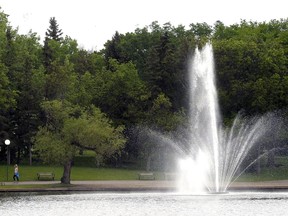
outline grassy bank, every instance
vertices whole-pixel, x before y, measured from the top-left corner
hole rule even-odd
[[[66,185],[55,183],[57,184],[26,184],[19,184],[5,185],[1,185],[0,187],[0,191],[6,191],[6,190],[10,191],[10,189],[14,190],[14,191],[18,189],[22,190],[25,189],[30,190],[28,189],[33,189],[37,188],[39,190],[43,189],[47,190],[61,188],[72,188],[76,186],[71,184],[70,185]]]
[[[71,178],[73,180],[138,180],[138,172],[143,172],[143,170],[137,170],[117,168],[102,168],[80,167],[72,167]],[[238,181],[258,181],[281,180],[288,179],[288,166],[280,166],[273,168],[262,168],[260,174],[252,173],[245,173],[239,177]],[[55,180],[59,180],[62,176],[63,172],[63,166],[26,166],[28,165],[21,166],[20,164],[19,168],[21,181],[33,181],[37,180],[37,172],[51,172],[55,173]],[[6,165],[0,165],[0,182],[6,181]],[[13,175],[13,167],[12,165],[8,167],[8,181],[13,181],[12,177]],[[160,172],[156,172],[156,179],[162,180],[164,175]]]
[[[71,173],[71,179],[74,180],[134,180],[138,178],[138,173],[142,171],[138,170],[109,168],[102,168],[80,167],[73,167]],[[37,180],[37,172],[53,172],[55,175],[55,180],[59,180],[62,176],[63,172],[63,166],[34,166],[22,165],[24,166],[19,165],[20,181],[32,181]],[[7,167],[4,165],[0,165],[0,181],[6,181],[6,177]],[[8,167],[8,181],[13,181],[13,167],[12,165]]]
[[[101,168],[91,167],[93,164],[88,165],[88,168],[84,166],[83,157],[82,159],[77,166],[72,167],[71,176],[71,180],[134,180],[138,180],[138,172],[145,172],[142,170],[135,169],[129,168],[130,169],[118,168]],[[265,167],[265,165],[262,165],[261,171],[259,174],[253,173],[245,173],[240,176],[236,181],[260,181],[281,180],[288,179],[288,157],[277,157],[276,161],[277,167],[271,168]],[[55,175],[55,180],[59,180],[62,176],[63,172],[63,166],[51,166],[35,165],[31,166],[27,165],[23,165],[19,164],[20,178],[21,181],[33,181],[37,180],[37,172],[53,172]],[[6,181],[7,166],[2,164],[0,167],[0,182]],[[13,175],[13,165],[8,166],[8,181],[13,181],[12,177]],[[163,180],[164,178],[163,172],[156,172],[156,180]],[[85,160],[88,158],[84,158]],[[82,160],[82,164],[80,163]]]
[[[277,157],[275,161],[276,167],[266,167],[265,164],[266,163],[262,164],[260,173],[259,174],[255,173],[245,173],[239,177],[240,178],[236,181],[264,181],[283,180],[288,180],[288,157]]]

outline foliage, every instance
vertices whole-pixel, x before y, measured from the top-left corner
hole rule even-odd
[[[51,17],[49,21],[50,25],[48,29],[47,28],[46,37],[48,38],[56,41],[60,41],[62,39],[61,36],[63,34],[61,29],[59,29],[59,26],[55,18],[56,17]]]
[[[55,163],[64,165],[63,177],[61,179],[61,183],[70,184],[70,179],[72,163],[77,151],[87,149],[95,151],[98,161],[115,153],[120,151],[123,147],[125,143],[125,139],[122,133],[124,128],[120,126],[116,127],[112,127],[110,120],[105,117],[98,108],[92,106],[88,109],[84,109],[76,105],[75,106],[66,101],[55,100],[44,102],[42,105],[46,115],[47,119],[46,123],[43,127],[39,128],[38,132],[35,137],[35,149],[38,153],[43,161],[47,163]]]
[[[216,66],[216,70],[218,74],[218,83],[222,108],[226,116],[233,116],[242,109],[246,111],[249,115],[263,113],[277,109],[282,109],[287,106],[287,100],[283,95],[283,91],[286,87],[285,82],[287,74],[287,61],[286,48],[280,40],[288,29],[287,20],[282,20],[278,21],[274,20],[268,23],[246,22],[245,20],[240,23],[228,27],[219,22],[215,27],[215,30],[213,42]]]
[[[105,70],[96,75],[94,85],[95,90],[94,97],[94,101],[95,105],[99,107],[113,119],[116,124],[123,124],[128,125],[132,123],[139,122],[145,115],[147,104],[151,94],[146,85],[140,78],[135,67],[135,65],[130,62],[128,63],[119,64],[116,60],[111,59],[109,63],[113,71],[107,71]]]
[[[257,22],[242,20],[238,23],[227,26],[218,20],[212,27],[206,23],[191,23],[188,29],[181,25],[173,26],[170,22],[161,25],[156,21],[142,28],[136,28],[134,32],[120,33],[116,31],[112,38],[105,43],[103,51],[90,52],[79,48],[77,42],[68,36],[64,37],[55,17],[50,18],[43,46],[36,33],[30,32],[26,35],[21,35],[9,25],[8,15],[0,10],[0,131],[1,139],[8,136],[13,142],[12,159],[18,158],[19,163],[21,158],[27,155],[33,144],[31,139],[37,132],[36,141],[39,150],[47,148],[54,156],[42,153],[44,160],[65,163],[63,159],[72,158],[78,150],[85,147],[93,149],[105,158],[114,158],[116,153],[121,160],[120,152],[128,157],[137,157],[142,151],[153,152],[153,143],[137,146],[137,136],[131,132],[137,126],[144,125],[165,133],[171,133],[184,122],[188,107],[188,85],[187,80],[188,62],[196,46],[200,47],[208,41],[212,40],[217,76],[217,85],[221,107],[225,123],[229,123],[239,111],[244,110],[246,115],[256,115],[280,109],[287,110],[288,100],[288,19],[283,19],[266,22]],[[124,149],[124,142],[127,138],[128,141]]]
[[[11,28],[8,24],[8,15],[1,11],[0,12],[0,64],[0,78],[1,76],[0,83],[0,103],[1,111],[4,111],[10,108],[15,106],[15,97],[17,94],[17,90],[13,89],[14,88],[10,89],[13,84],[13,83],[9,76],[9,68],[7,65],[7,56],[9,52],[9,47],[7,39],[7,32],[12,32]]]
[[[86,110],[83,109],[77,106],[74,106],[67,102],[57,101],[52,101],[43,103],[43,108],[45,111],[47,118],[46,125],[40,128],[35,138],[35,150],[39,152],[42,160],[48,163],[64,164],[75,157],[77,151],[85,149],[89,149],[95,151],[97,155],[103,157],[108,156],[124,147],[125,140],[122,135],[123,127],[120,126],[116,128],[112,127],[110,120],[106,118],[100,110],[93,106]]]

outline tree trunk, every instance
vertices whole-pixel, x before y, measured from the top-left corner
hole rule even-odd
[[[10,165],[11,163],[11,152],[9,146],[7,146],[7,164]]]
[[[68,160],[64,165],[64,170],[63,175],[61,179],[61,183],[64,184],[70,184],[70,179],[72,164],[72,160]]]
[[[146,171],[150,171],[151,167],[152,154],[151,156],[150,154],[147,158],[146,169]]]
[[[29,164],[31,167],[32,163],[32,146],[30,142],[29,147]]]
[[[21,151],[19,146],[17,149],[17,164],[21,163],[20,162],[20,155]]]

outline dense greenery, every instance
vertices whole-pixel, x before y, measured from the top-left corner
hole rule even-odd
[[[125,139],[123,136],[123,127],[112,127],[110,121],[102,114],[100,110],[94,107],[90,107],[86,110],[81,109],[79,106],[75,107],[69,103],[64,101],[53,100],[55,101],[48,101],[43,103],[43,108],[47,117],[45,126],[40,127],[35,137],[35,149],[40,155],[43,161],[47,163],[55,163],[64,165],[64,172],[61,181],[62,183],[69,184],[70,180],[71,167],[74,159],[78,151],[85,149],[93,150],[96,154],[96,158],[107,157],[116,152],[120,151],[124,147]]]
[[[36,33],[31,32],[26,35],[21,35],[9,25],[8,16],[0,10],[0,130],[2,149],[6,150],[2,140],[7,138],[11,139],[11,155],[13,161],[19,163],[33,153],[35,160],[60,164],[71,163],[76,152],[91,149],[97,152],[98,163],[121,165],[124,160],[147,161],[147,168],[166,168],[162,163],[170,158],[169,153],[174,150],[168,146],[156,145],[158,141],[148,137],[143,137],[144,128],[152,128],[164,134],[168,134],[186,124],[187,102],[187,79],[188,63],[195,48],[200,47],[208,41],[213,43],[217,77],[217,84],[222,112],[225,124],[229,124],[237,113],[244,110],[245,114],[249,116],[287,108],[288,100],[288,20],[284,19],[261,23],[242,20],[239,24],[226,26],[219,20],[212,27],[205,23],[191,24],[188,29],[180,25],[176,27],[168,23],[161,26],[157,22],[124,34],[117,32],[105,44],[103,50],[92,52],[79,48],[76,41],[67,36],[63,37],[63,33],[54,17],[50,19],[43,46]],[[287,148],[286,134],[283,133],[281,142],[272,144]],[[0,152],[1,158],[5,159],[5,150]],[[161,163],[162,167],[154,166]]]

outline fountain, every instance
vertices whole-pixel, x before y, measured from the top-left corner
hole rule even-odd
[[[217,93],[215,83],[214,63],[212,46],[209,42],[200,50],[196,48],[190,67],[190,76],[189,80],[190,86],[190,97],[189,144],[190,146],[185,158],[179,161],[179,167],[181,171],[181,176],[179,180],[180,191],[184,191],[189,193],[202,191],[206,189],[210,192],[217,193],[225,192],[233,180],[242,173],[245,169],[240,170],[240,166],[251,149],[267,132],[269,128],[270,119],[269,115],[247,119],[241,118],[241,115],[237,116],[231,128],[227,129],[223,128],[219,109]]]
[[[273,116],[267,115],[250,119],[243,119],[240,114],[235,120],[231,128],[226,129],[222,126],[221,117],[219,113],[217,94],[215,87],[212,45],[208,44],[200,51],[196,50],[191,66],[190,84],[191,83],[190,115],[188,132],[189,136],[188,142],[180,134],[182,138],[173,139],[155,131],[144,128],[143,133],[153,139],[154,143],[168,144],[174,147],[183,158],[179,162],[180,169],[183,171],[179,180],[180,187],[190,195],[169,192],[161,193],[150,192],[128,191],[118,191],[111,192],[104,187],[97,192],[89,191],[73,191],[73,186],[67,191],[54,191],[30,192],[12,193],[0,192],[1,203],[0,210],[1,215],[9,216],[16,215],[28,216],[35,215],[39,216],[43,215],[86,215],[164,215],[204,215],[208,216],[223,215],[233,215],[237,216],[248,215],[286,215],[288,196],[287,190],[278,192],[274,191],[258,192],[232,192],[221,195],[217,195],[226,191],[232,181],[247,168],[240,166],[248,152],[264,137],[269,136]],[[208,194],[204,196],[190,194],[207,189],[214,194]],[[134,180],[138,186],[140,181]],[[189,143],[188,151],[185,144]]]

